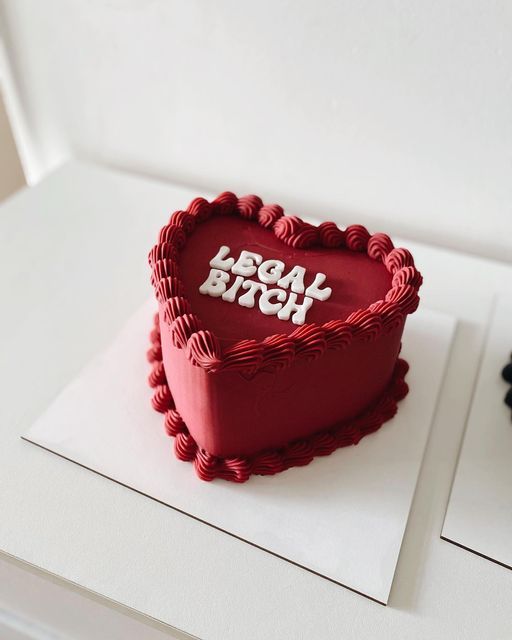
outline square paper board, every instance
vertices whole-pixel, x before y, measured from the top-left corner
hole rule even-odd
[[[63,391],[26,434],[26,439],[102,475],[322,576],[385,604],[388,599],[425,446],[454,332],[455,320],[450,316],[422,309],[408,319],[402,353],[412,366],[407,378],[411,393],[400,403],[398,414],[376,433],[362,439],[358,446],[340,449],[328,457],[317,458],[309,466],[291,469],[275,476],[253,476],[247,483],[240,485],[224,481],[202,482],[195,475],[192,465],[176,460],[172,450],[173,441],[164,433],[163,417],[150,408],[151,391],[146,383],[149,367],[145,357],[155,304],[151,302],[142,307],[130,320],[108,349],[91,362]]]
[[[502,401],[509,386],[501,377],[501,371],[509,359],[512,348],[512,297],[498,297],[491,323],[466,430],[442,532],[443,538],[500,564],[512,569],[512,428],[511,411]]]

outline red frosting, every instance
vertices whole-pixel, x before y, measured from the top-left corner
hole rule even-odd
[[[163,369],[161,361],[153,361],[153,368],[149,378],[149,385],[155,388],[152,404],[155,409],[165,415],[165,428],[168,435],[175,438],[174,451],[179,460],[193,462],[197,474],[200,479],[208,481],[218,478],[240,483],[248,480],[251,474],[272,475],[294,466],[303,466],[308,464],[317,456],[329,455],[338,448],[357,444],[365,436],[379,429],[382,424],[394,416],[397,410],[397,402],[407,395],[408,387],[405,381],[408,365],[403,359],[397,359],[390,382],[378,400],[362,414],[353,420],[337,423],[328,428],[314,433],[308,437],[292,441],[282,448],[261,451],[251,456],[218,457],[198,445],[176,408],[164,375],[164,383],[161,379]],[[161,345],[159,332],[151,332],[152,344],[149,354]],[[155,319],[158,328],[158,315]]]
[[[176,451],[179,458],[193,460],[201,477],[246,478],[247,473],[273,473],[349,443],[340,431],[353,429],[358,438],[379,427],[389,414],[381,408],[400,398],[393,390],[404,373],[397,361],[406,316],[417,308],[421,278],[407,249],[395,249],[387,234],[370,235],[364,227],[355,224],[342,230],[330,221],[316,227],[293,216],[285,216],[280,205],[264,205],[256,195],[239,198],[227,191],[211,203],[197,197],[185,211],[177,211],[159,234],[159,241],[149,254],[153,283],[160,307],[159,322],[161,341],[154,338],[148,357],[155,367],[150,382],[158,387],[153,403],[156,409],[174,412],[165,418],[168,432],[177,436]],[[281,259],[289,269],[294,265],[305,266],[310,282],[318,271],[327,275],[325,286],[332,287],[332,294],[326,301],[315,301],[307,316],[307,323],[300,326],[263,314],[258,310],[201,294],[198,289],[209,273],[209,262],[221,245],[228,245],[235,259],[242,249],[257,252],[265,259]],[[164,375],[172,392],[172,400],[161,382]],[[225,468],[223,460],[238,461]],[[372,429],[365,424],[371,418]]]

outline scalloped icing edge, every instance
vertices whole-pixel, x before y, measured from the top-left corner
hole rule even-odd
[[[409,389],[404,377],[410,367],[405,360],[398,358],[390,381],[386,389],[379,399],[359,416],[352,420],[335,424],[330,428],[319,431],[306,438],[295,440],[280,448],[267,450],[249,457],[230,457],[224,458],[213,455],[199,447],[187,428],[175,406],[163,367],[159,328],[159,314],[154,317],[155,325],[150,335],[151,347],[148,352],[148,359],[152,364],[152,370],[148,379],[149,385],[155,390],[151,401],[153,408],[165,416],[165,427],[168,435],[174,437],[174,449],[176,457],[180,460],[193,463],[197,476],[203,481],[211,481],[218,478],[238,483],[246,482],[251,475],[272,475],[293,467],[307,465],[316,457],[329,455],[339,448],[358,444],[362,438],[376,431],[396,414],[399,402],[407,395]]]
[[[295,216],[287,216],[279,205],[264,205],[258,196],[250,195],[239,198],[231,192],[224,192],[211,202],[201,198],[194,199],[186,210],[173,212],[168,224],[160,230],[158,242],[149,253],[149,262],[152,269],[151,278],[157,299],[164,307],[163,321],[174,327],[173,334],[179,335],[174,346],[184,349],[191,363],[213,373],[223,370],[234,370],[252,375],[260,370],[271,371],[288,366],[297,358],[315,359],[328,350],[347,348],[354,340],[373,341],[393,330],[409,314],[415,311],[419,302],[418,292],[423,278],[415,267],[413,257],[407,249],[395,248],[389,236],[380,232],[372,235],[362,225],[352,225],[341,231],[334,222],[324,222],[315,227]],[[214,215],[236,215],[261,225],[288,246],[305,249],[317,246],[365,252],[370,259],[381,261],[392,276],[392,285],[384,299],[374,302],[366,309],[355,310],[344,320],[333,319],[321,325],[312,323],[302,325],[289,334],[273,334],[262,340],[239,340],[222,350],[220,341],[211,331],[202,328],[201,323],[190,308],[179,273],[178,258],[186,243],[187,236],[193,233],[196,226]],[[187,332],[182,325],[183,315],[187,315]]]

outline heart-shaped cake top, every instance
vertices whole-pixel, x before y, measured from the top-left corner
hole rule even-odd
[[[294,216],[286,216],[279,205],[264,205],[258,196],[238,197],[227,191],[210,203],[202,198],[195,199],[185,211],[176,211],[160,233],[159,240],[149,254],[153,283],[175,346],[185,350],[192,363],[211,371],[234,369],[250,372],[287,366],[296,358],[318,356],[326,350],[340,348],[355,340],[373,340],[400,324],[418,305],[418,291],[422,280],[407,249],[396,249],[386,234],[371,235],[359,224],[342,230],[330,221],[315,227]]]

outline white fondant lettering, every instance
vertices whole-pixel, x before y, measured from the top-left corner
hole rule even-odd
[[[296,304],[297,295],[292,292],[283,308],[277,314],[279,319],[283,320],[287,320],[291,318],[292,322],[297,325],[300,325],[304,324],[307,311],[309,310],[313,303],[313,299],[309,297],[304,297],[302,304]]]
[[[227,257],[230,252],[230,247],[222,245],[216,255],[210,260],[209,267],[219,269],[225,271],[229,271],[235,263],[235,259],[231,257]]]
[[[231,269],[233,274],[248,277],[252,276],[256,273],[257,267],[262,261],[262,256],[256,253],[244,250],[242,250],[238,259]]]
[[[262,313],[266,315],[276,315],[281,309],[283,305],[281,304],[286,300],[287,294],[283,289],[279,289],[275,288],[266,291],[262,293],[259,299],[259,308]],[[271,303],[270,299],[274,297],[279,301],[275,303]]]
[[[201,294],[213,297],[221,297],[224,301],[233,303],[241,291],[245,291],[237,300],[242,307],[253,308],[256,304],[256,294],[260,294],[258,304],[260,311],[266,315],[276,315],[281,320],[290,320],[297,325],[304,324],[307,313],[315,300],[326,301],[332,295],[332,289],[327,286],[322,288],[326,280],[326,275],[318,272],[309,286],[305,286],[306,268],[296,264],[283,276],[286,268],[283,261],[276,259],[268,259],[264,261],[261,255],[250,251],[242,250],[237,260],[230,256],[230,247],[222,245],[215,256],[210,261],[210,272],[207,278],[199,288]],[[245,279],[257,274],[258,280]],[[303,299],[298,303],[298,294],[304,294]],[[237,277],[230,283],[232,273]],[[277,285],[268,289],[267,285]]]
[[[304,285],[304,278],[306,271],[304,267],[298,266],[294,266],[289,273],[284,276],[277,282],[278,286],[288,289],[291,285],[292,292],[301,294],[304,293],[305,286]]]
[[[234,302],[237,294],[244,280],[243,276],[237,276],[235,280],[229,289],[222,294],[222,300],[229,302]]]
[[[283,272],[285,267],[285,265],[281,260],[273,259],[263,261],[258,269],[258,279],[266,284],[273,284],[277,283]]]
[[[230,278],[229,274],[220,269],[212,268],[206,281],[200,286],[199,290],[201,294],[208,295],[212,297],[220,297],[226,291],[226,283],[229,282]]]
[[[323,289],[318,288],[326,281],[326,275],[322,273],[317,273],[314,280],[312,284],[308,286],[305,292],[305,295],[319,300],[324,301],[328,299],[332,293],[332,289],[330,287],[326,287]]]
[[[243,294],[238,300],[238,303],[242,306],[250,308],[254,307],[255,303],[255,296],[258,291],[264,292],[267,288],[265,284],[249,280],[244,280],[242,287],[244,289],[248,289],[247,293]]]

